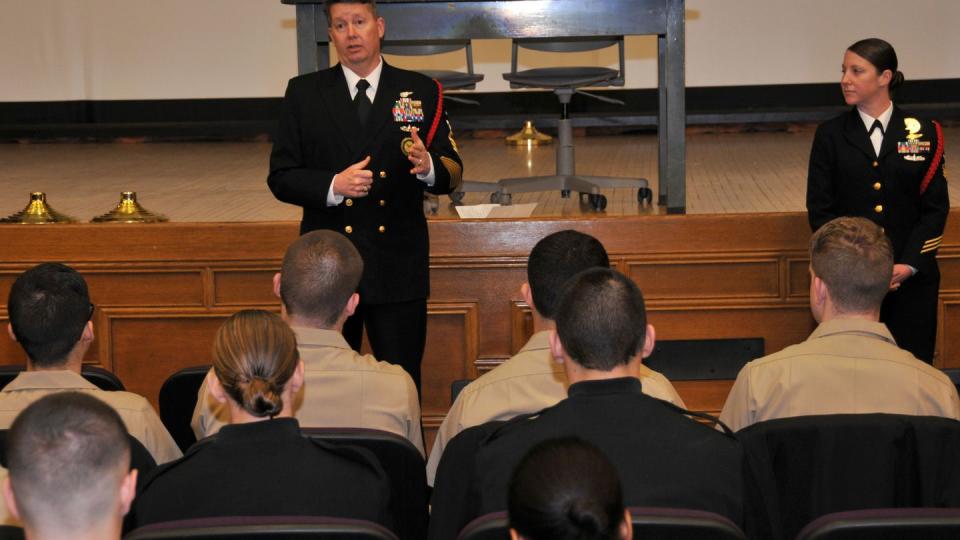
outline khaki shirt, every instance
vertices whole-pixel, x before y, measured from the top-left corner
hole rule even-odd
[[[542,331],[534,334],[517,354],[469,384],[461,391],[439,428],[427,465],[428,482],[432,487],[442,453],[451,439],[465,429],[491,421],[507,420],[521,414],[533,413],[554,405],[567,396],[567,381],[562,365],[553,358],[549,346],[550,331]],[[641,365],[642,393],[684,407],[682,400],[670,382],[661,374]]]
[[[305,327],[294,327],[298,343],[298,349],[305,368],[305,380],[301,391],[295,396],[294,407],[295,415],[302,427],[347,427],[376,429],[390,432],[406,437],[423,455],[424,449],[422,436],[419,398],[413,380],[400,366],[376,360],[372,355],[361,355],[353,351],[339,332]],[[200,390],[191,425],[198,439],[214,434],[225,424],[230,423],[228,408],[209,395],[205,380]]]
[[[886,326],[881,323],[841,317],[820,324],[806,341],[747,364],[741,370],[721,412],[720,419],[735,431],[764,420],[795,416],[852,413],[882,413],[939,416],[960,419],[960,404],[955,386],[945,374],[898,347]]]
[[[64,391],[75,391],[86,392],[103,401],[115,409],[123,421],[129,433],[143,444],[159,465],[181,457],[182,453],[168,432],[155,411],[146,399],[136,394],[123,391],[103,391],[75,372],[66,370],[23,371],[0,392],[0,429],[9,429],[18,413],[35,401],[47,395]]]

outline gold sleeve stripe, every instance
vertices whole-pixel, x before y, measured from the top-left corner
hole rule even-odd
[[[454,160],[445,156],[441,156],[440,159],[441,163],[448,172],[450,177],[449,186],[454,190],[462,185],[462,166]]]
[[[938,243],[930,245],[926,245],[922,248],[920,252],[921,254],[926,253],[932,251],[934,251],[939,248],[941,244],[939,243]]]
[[[942,242],[943,237],[942,235],[925,241],[924,245],[927,245],[936,242]]]

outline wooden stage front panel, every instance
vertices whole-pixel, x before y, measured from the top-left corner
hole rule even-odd
[[[434,220],[430,222],[432,295],[428,304],[428,342],[424,363],[423,411],[428,444],[450,404],[450,382],[474,377],[509,357],[521,347],[531,332],[529,312],[520,295],[528,252],[542,236],[571,227],[598,237],[608,249],[613,265],[636,280],[646,294],[649,316],[659,339],[764,338],[767,354],[804,339],[815,326],[808,310],[807,244],[809,232],[804,213],[777,213],[499,221]],[[0,226],[0,293],[5,299],[14,278],[31,265],[45,261],[63,261],[75,267],[86,276],[96,308],[94,319],[97,338],[85,361],[114,371],[131,391],[147,396],[156,406],[158,391],[165,378],[183,367],[209,363],[213,334],[224,318],[241,308],[280,309],[270,284],[287,244],[296,238],[298,227],[294,222],[254,223],[177,223],[153,225],[118,225]],[[940,255],[942,279],[937,366],[960,368],[960,220],[954,210]],[[676,387],[690,408],[718,412],[733,381],[677,381]],[[23,351],[11,340],[0,340],[0,363],[21,363]],[[6,322],[5,302],[0,317]]]

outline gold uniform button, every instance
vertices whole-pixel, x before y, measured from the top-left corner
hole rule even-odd
[[[387,177],[387,175],[386,171],[382,170],[379,172],[379,176],[382,180],[383,179]]]
[[[352,233],[353,229],[352,226],[347,225],[344,229],[347,234],[348,234]]]
[[[386,201],[384,200],[380,200],[379,203],[380,206],[382,207],[386,206]]]
[[[346,199],[345,204],[345,205],[349,207],[353,205],[353,200],[351,199]]]
[[[879,163],[877,161],[873,161],[872,164],[873,167],[875,168],[879,166]]]
[[[883,185],[879,182],[877,182],[873,184],[873,189],[877,191],[881,190],[882,186]]]
[[[875,213],[882,213],[883,211],[883,206],[881,205],[876,205],[874,209]]]
[[[378,227],[378,231],[381,233],[384,233],[386,229],[385,226],[382,225]]]

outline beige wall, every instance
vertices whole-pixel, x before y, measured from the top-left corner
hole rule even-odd
[[[281,96],[287,79],[296,74],[294,8],[273,0],[0,0],[0,101],[155,99]],[[854,40],[870,35],[881,36],[896,44],[907,79],[960,78],[960,33],[951,27],[960,17],[960,2],[945,0],[913,0],[908,3],[895,0],[687,0],[687,82],[690,87],[837,81],[842,50]],[[510,46],[507,40],[480,40],[476,45],[477,69],[487,75],[479,91],[502,91],[508,88],[499,75],[509,68]],[[656,86],[656,41],[650,37],[628,38],[628,87],[645,88]],[[583,61],[615,64],[614,54],[583,56]],[[530,64],[553,61],[532,55],[522,57]],[[441,59],[434,64],[455,65],[457,59]],[[424,64],[398,61],[402,65],[416,67]]]

